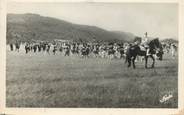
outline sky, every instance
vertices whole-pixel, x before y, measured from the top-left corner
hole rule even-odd
[[[9,2],[7,6],[7,12],[10,13],[22,14],[25,13],[34,13],[39,14],[42,16],[47,16],[56,18],[67,21],[72,23],[79,24],[95,26],[108,30],[113,31],[119,31],[130,32],[138,36],[144,37],[143,36],[146,31],[150,37],[158,37],[161,39],[167,38],[171,38],[178,39],[178,5],[174,3],[83,3],[45,3],[25,3]]]

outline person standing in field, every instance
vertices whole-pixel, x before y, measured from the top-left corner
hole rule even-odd
[[[13,43],[10,43],[10,50],[13,51]]]

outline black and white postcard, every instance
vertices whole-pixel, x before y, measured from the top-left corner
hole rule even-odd
[[[2,59],[0,60],[2,73],[1,72],[2,98],[2,114],[22,114],[41,111],[46,114],[52,111],[57,111],[73,114],[79,113],[92,114],[96,112],[100,114],[121,114],[125,112],[135,115],[135,111],[141,114],[147,114],[144,112],[149,112],[149,114],[182,114],[183,101],[181,97],[183,96],[181,91],[183,83],[183,74],[182,69],[183,59],[181,58],[183,55],[183,35],[182,31],[183,27],[182,15],[183,1],[153,2],[142,1],[138,2],[116,1],[107,2],[103,1],[99,2],[95,1],[62,2],[58,1],[35,1],[10,0],[2,2],[1,15],[1,53]]]

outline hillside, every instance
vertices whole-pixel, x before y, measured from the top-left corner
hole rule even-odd
[[[31,14],[27,13],[29,14],[8,14],[7,17],[7,42],[13,41],[16,39],[18,39],[22,41],[28,41],[33,39],[36,40],[46,40],[51,41],[55,39],[61,39],[79,41],[112,41],[116,40],[127,41],[131,41],[134,39],[134,35],[130,33],[113,31],[108,31],[94,26],[80,25],[67,22],[63,20],[56,19],[54,18],[41,16],[37,14]]]
[[[116,31],[111,31],[114,33],[119,37],[117,38],[123,39],[125,41],[133,41],[134,40],[136,36],[133,34],[128,32]]]

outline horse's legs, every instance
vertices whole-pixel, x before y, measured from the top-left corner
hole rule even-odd
[[[127,57],[128,65],[129,68],[131,65],[131,57]]]
[[[163,54],[161,54],[160,59],[161,60],[163,60]]]
[[[152,65],[152,69],[153,67],[154,69],[155,59],[151,54],[150,57],[151,57],[153,61]]]
[[[135,61],[136,57],[137,56],[133,57],[132,61],[134,70],[135,68]]]
[[[147,68],[147,66],[148,56],[145,56],[145,68]]]
[[[125,62],[124,63],[126,64],[128,60],[128,59],[127,55],[125,58]]]
[[[25,51],[26,49],[26,55],[28,53],[28,49],[26,47]]]

